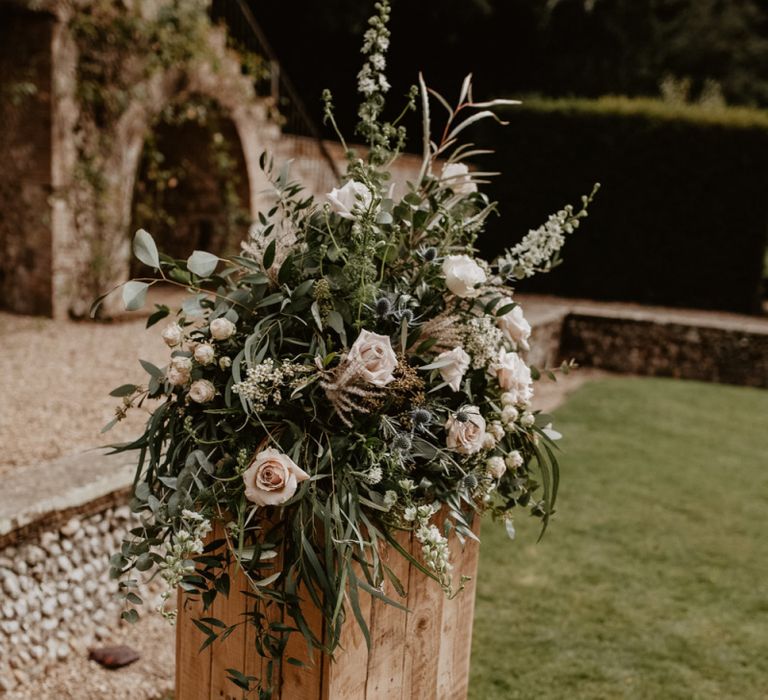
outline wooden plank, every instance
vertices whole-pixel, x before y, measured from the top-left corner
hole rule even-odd
[[[352,611],[349,601],[346,601],[346,617],[341,634],[340,645],[332,661],[326,654],[324,658],[322,700],[365,700],[366,694],[368,650],[364,635]],[[370,628],[372,603],[371,596],[360,590],[359,595],[359,603],[362,616]]]
[[[274,700],[465,700],[467,695],[475,587],[472,580],[458,597],[449,602],[436,583],[426,578],[394,549],[383,549],[381,555],[407,589],[409,614],[384,604],[360,590],[359,600],[363,616],[371,628],[372,646],[371,653],[347,602],[347,616],[335,662],[318,653],[315,666],[300,668],[285,663],[280,673],[275,673]],[[205,637],[193,624],[192,619],[208,614],[231,624],[242,617],[242,611],[252,610],[255,602],[242,593],[249,585],[242,571],[232,581],[229,600],[219,595],[212,610],[203,615],[200,603],[180,594],[177,633],[177,700],[239,700],[241,693],[226,677],[225,668],[237,668],[247,675],[263,677],[267,664],[255,650],[256,630],[250,623],[222,643],[217,642],[200,654],[198,650]],[[453,535],[449,538],[456,579],[463,574],[476,576],[478,545],[470,541],[464,549]],[[285,654],[308,661],[304,638],[294,632]],[[322,615],[307,598],[306,617],[318,634],[323,625]],[[397,534],[399,544],[421,558],[420,546],[408,532]],[[266,612],[271,622],[281,619],[279,608],[271,604]],[[385,584],[385,594],[399,600],[394,588],[388,580]],[[264,575],[280,569],[283,559],[278,555],[273,569]],[[479,531],[479,519],[475,518],[473,529]]]
[[[246,626],[245,637],[245,657],[243,674],[264,679],[267,675],[269,660],[262,657],[258,652],[256,647],[257,635],[256,627],[249,621]],[[264,601],[258,601],[254,598],[243,596],[243,605],[251,613],[258,605],[266,615],[269,622],[282,621],[282,612],[279,607],[274,604],[267,605]],[[280,700],[280,677],[278,661],[274,661],[272,677],[273,684],[273,700]],[[278,549],[277,556],[271,560],[273,568],[262,570],[259,575],[264,578],[280,570],[282,566],[282,551]],[[281,581],[279,580],[273,586],[280,585]],[[252,587],[244,589],[252,592]]]
[[[320,700],[323,687],[323,678],[324,656],[320,650],[314,649],[311,657],[304,636],[299,632],[294,632],[289,637],[283,660],[281,683],[281,699],[286,700]],[[301,586],[298,593],[302,599],[302,608],[308,627],[319,639],[323,639],[323,615],[321,610],[314,605],[305,588]],[[286,662],[290,656],[304,663],[306,667],[300,667]],[[294,621],[289,616],[284,622],[293,625]]]
[[[191,621],[203,616],[201,599],[192,600],[190,596],[179,590],[178,601],[178,615],[176,627],[176,685],[175,700],[208,700],[210,695],[211,667],[211,646],[208,647],[200,653],[199,649],[206,637]]]
[[[371,619],[371,649],[368,656],[365,700],[389,700],[400,697],[406,653],[406,633],[407,613],[375,598],[372,602]],[[394,573],[403,586],[407,587],[409,580],[410,562],[392,547],[384,547],[380,553],[382,559]],[[407,605],[407,599],[401,598],[390,581],[386,579],[383,588],[385,596]],[[411,549],[411,532],[401,531],[394,535],[399,544],[407,551]]]
[[[406,645],[402,684],[401,700],[440,700],[438,693],[438,672],[442,634],[442,617],[445,594],[437,582],[427,577],[416,566],[411,566],[408,585],[408,596],[407,600],[409,611],[406,622]],[[415,559],[426,566],[420,544],[413,536],[412,541],[411,552]],[[438,516],[441,523],[443,517]]]
[[[472,632],[475,592],[475,581],[479,552],[479,546],[477,542],[468,539],[464,548],[452,532],[449,539],[451,559],[454,565],[455,584],[461,575],[472,576],[472,580],[467,582],[465,589],[452,600],[443,600],[442,633],[439,646],[438,677],[438,686],[437,697],[441,700],[466,700],[468,689]],[[479,517],[475,516],[472,531],[479,534]]]
[[[245,660],[246,626],[242,623],[223,641],[218,640],[212,644],[211,679],[210,700],[241,700],[243,693],[228,677],[227,669],[235,669],[244,673]],[[228,572],[231,578],[229,597],[219,593],[212,606],[211,616],[220,620],[229,626],[243,622],[246,609],[246,597],[242,595],[242,590],[247,590],[248,582],[242,570],[232,564]],[[224,528],[220,523],[215,523],[213,537],[217,539],[225,537]]]

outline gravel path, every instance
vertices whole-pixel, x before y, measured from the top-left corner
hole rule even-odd
[[[42,676],[3,696],[4,700],[158,700],[171,697],[175,667],[175,629],[158,615],[148,613],[134,625],[124,625],[108,639],[102,645],[125,644],[139,651],[142,657],[136,662],[122,669],[108,670],[88,659],[86,654],[75,657],[50,669]]]
[[[0,374],[3,378],[3,400],[0,406],[0,472],[109,443],[122,441],[138,435],[147,415],[137,410],[111,431],[101,436],[100,430],[113,416],[119,400],[109,396],[109,392],[120,384],[145,382],[147,375],[137,362],[139,358],[163,365],[169,353],[160,339],[158,326],[144,331],[145,320],[140,319],[109,324],[90,322],[66,322],[0,313]]]

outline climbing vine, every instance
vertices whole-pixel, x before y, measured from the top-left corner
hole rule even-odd
[[[162,192],[172,177],[179,179],[181,173],[166,176],[152,131],[160,123],[178,121],[191,112],[196,120],[203,120],[211,136],[213,160],[220,183],[227,239],[244,214],[237,193],[237,171],[230,144],[222,143],[219,125],[220,112],[190,93],[185,82],[185,67],[204,62],[216,70],[223,56],[211,43],[210,34],[214,27],[208,15],[208,0],[167,0],[150,11],[142,3],[108,0],[93,0],[89,3],[76,5],[69,26],[78,51],[76,90],[78,113],[75,135],[77,158],[72,189],[69,195],[80,253],[77,296],[81,299],[75,314],[83,313],[89,300],[102,293],[121,277],[123,260],[120,251],[125,247],[124,215],[110,188],[113,178],[120,177],[109,157],[121,117],[137,102],[153,110],[152,79],[161,75],[176,81],[177,99],[150,124],[143,158],[151,178],[141,191],[141,200],[131,208],[138,220],[149,220],[151,205],[159,207],[151,213],[151,219],[171,226],[174,222],[163,205]],[[229,40],[224,51],[237,59],[243,73],[254,81],[263,80],[268,65],[259,56],[243,51],[236,52]]]

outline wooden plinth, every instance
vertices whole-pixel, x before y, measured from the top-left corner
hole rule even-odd
[[[455,579],[462,575],[472,576],[464,591],[449,601],[440,588],[394,551],[383,551],[382,556],[406,588],[408,597],[401,599],[387,580],[385,595],[403,603],[409,609],[406,613],[360,592],[360,605],[370,628],[372,645],[369,651],[358,625],[350,612],[342,634],[342,649],[337,649],[334,661],[316,652],[313,665],[303,668],[284,663],[273,694],[273,700],[465,700],[467,695],[478,553],[478,544],[468,540],[464,549],[453,535],[450,540]],[[176,700],[241,700],[243,692],[227,679],[226,669],[233,668],[252,676],[261,677],[267,665],[254,649],[251,625],[242,625],[223,642],[217,641],[202,652],[198,651],[205,638],[191,620],[203,616],[215,617],[231,625],[242,618],[242,614],[252,602],[242,594],[248,584],[240,572],[233,577],[229,598],[218,595],[211,611],[201,614],[200,603],[179,597],[177,636]],[[292,634],[286,655],[308,662],[304,639],[300,634]],[[421,547],[409,533],[402,533],[397,540],[419,560]],[[323,628],[319,611],[306,610],[305,615],[318,632]]]

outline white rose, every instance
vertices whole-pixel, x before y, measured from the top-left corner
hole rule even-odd
[[[535,423],[535,417],[531,412],[527,412],[523,414],[521,419],[521,423],[524,427],[528,428],[532,427]]]
[[[393,372],[399,362],[391,346],[390,337],[370,332],[363,329],[349,351],[348,360],[359,365],[358,375],[368,382],[381,388],[394,380]]]
[[[190,372],[187,370],[181,369],[171,364],[166,373],[166,380],[173,386],[182,386],[187,384],[190,379]]]
[[[225,340],[231,337],[235,331],[235,324],[228,319],[221,317],[213,320],[210,324],[210,328],[211,336],[216,340]]]
[[[501,416],[502,421],[506,424],[511,424],[515,422],[519,417],[519,413],[517,409],[512,405],[505,405],[502,411]]]
[[[505,435],[505,431],[502,425],[499,421],[493,421],[488,427],[488,431],[492,434],[496,441],[499,441],[503,439]]]
[[[366,210],[370,207],[373,197],[372,193],[367,186],[362,183],[350,180],[340,188],[335,188],[329,193],[326,196],[331,205],[331,209],[342,218],[349,219],[355,219],[354,211]]]
[[[273,506],[282,504],[291,498],[296,492],[298,483],[309,478],[308,474],[298,467],[290,457],[272,448],[267,448],[256,454],[250,465],[242,475],[245,486],[245,498],[259,506]]]
[[[489,473],[496,479],[500,479],[506,471],[506,465],[504,459],[500,456],[493,456],[488,460],[486,465]]]
[[[449,363],[439,368],[442,379],[446,382],[454,392],[459,391],[462,380],[470,364],[470,357],[461,347],[457,347],[452,350],[440,353],[436,358],[437,362],[444,360],[450,360]]]
[[[472,180],[468,166],[462,163],[451,163],[444,166],[442,172],[441,179],[457,194],[466,195],[477,192],[477,186]]]
[[[179,355],[171,358],[170,365],[171,367],[183,372],[191,373],[192,365],[192,359],[186,356]]]
[[[203,343],[196,346],[193,353],[194,359],[200,364],[206,366],[214,362],[215,356],[215,351],[212,345],[207,343]]]
[[[470,455],[478,452],[483,449],[486,433],[486,423],[477,406],[467,406],[456,414],[450,416],[445,427],[447,432],[446,443],[447,447],[462,454]]]
[[[171,323],[164,328],[161,334],[163,341],[170,347],[174,347],[178,345],[182,342],[184,335],[183,330],[178,323]]]
[[[531,334],[531,326],[524,317],[521,306],[517,306],[505,314],[497,318],[497,324],[507,338],[523,349],[529,350],[528,340]],[[500,308],[512,302],[511,299],[506,299],[499,303]]]
[[[229,356],[224,356],[220,358],[218,365],[219,364],[220,369],[225,370],[232,366],[232,360]]]
[[[477,284],[485,283],[487,278],[484,270],[473,259],[466,255],[453,255],[445,257],[442,267],[442,271],[445,277],[447,288],[455,295],[462,298],[474,297],[478,295],[480,290],[476,289]]]
[[[201,404],[209,402],[215,397],[216,391],[215,386],[209,380],[201,379],[192,383],[189,392],[190,399]]]
[[[496,364],[496,371],[499,384],[504,391],[515,395],[515,404],[521,404],[527,403],[533,395],[531,371],[516,352],[509,352],[502,350]]]

